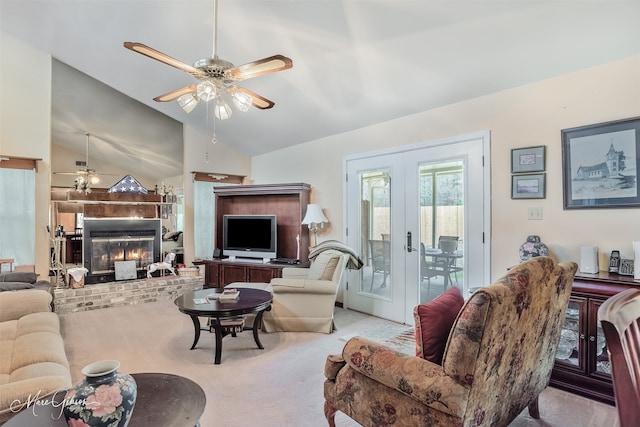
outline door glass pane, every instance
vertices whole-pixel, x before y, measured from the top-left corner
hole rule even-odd
[[[361,271],[362,277],[360,288],[360,292],[371,293],[386,298],[390,298],[391,254],[391,218],[390,203],[391,199],[390,180],[390,173],[387,169],[359,173],[360,194],[361,242],[360,253],[367,254],[365,266]]]
[[[463,160],[432,164],[424,164],[419,167],[420,211],[420,303],[431,301],[451,286],[457,286],[462,287],[464,279],[464,253],[463,249],[464,233],[464,187]]]
[[[566,313],[565,322],[561,332],[561,336],[556,355],[556,359],[568,364],[575,366],[580,366],[579,354],[580,318],[580,303],[575,301],[570,301]]]

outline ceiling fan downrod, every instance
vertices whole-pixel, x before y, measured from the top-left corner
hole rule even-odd
[[[218,58],[217,53],[217,39],[218,17],[218,0],[213,0],[214,10],[214,14],[213,19],[214,17],[213,39],[213,45],[212,58]]]

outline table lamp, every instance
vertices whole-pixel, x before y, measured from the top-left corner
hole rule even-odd
[[[328,223],[328,220],[323,213],[319,205],[315,204],[308,204],[306,213],[304,218],[301,224],[308,225],[309,229],[314,232],[314,247],[317,243],[317,230],[324,227],[324,223]]]

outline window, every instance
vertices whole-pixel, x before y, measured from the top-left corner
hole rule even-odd
[[[13,265],[35,265],[35,170],[0,168],[0,210],[0,258],[11,258],[15,260]],[[2,266],[8,269],[8,265]]]

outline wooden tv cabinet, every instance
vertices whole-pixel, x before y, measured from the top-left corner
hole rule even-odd
[[[302,223],[310,198],[311,185],[303,183],[282,184],[223,186],[214,188],[215,204],[215,227],[214,246],[222,250],[223,234],[223,216],[228,214],[247,215],[276,215],[277,229],[277,257],[301,260],[297,266],[308,266],[309,244],[309,229]],[[269,282],[271,278],[281,277],[283,268],[292,265],[282,264],[263,264],[239,261],[212,260],[214,261],[205,261],[206,269],[205,287],[221,287],[233,282]]]
[[[308,261],[309,247],[309,234],[307,226],[302,223],[310,198],[310,185],[302,183],[294,183],[292,184],[249,185],[235,186],[223,186],[214,188],[215,204],[215,236],[214,241],[215,247],[222,250],[223,234],[223,216],[228,214],[251,215],[277,215],[277,257],[298,259],[303,263]],[[299,236],[299,251],[297,238]]]
[[[218,259],[214,260],[205,260],[205,277],[204,288],[221,288],[231,283],[236,282],[268,283],[274,278],[278,278],[282,277],[282,269],[286,267],[308,267],[308,263],[291,265],[267,263],[266,264],[240,261],[230,261],[227,259]]]
[[[550,382],[551,386],[613,405],[615,405],[610,367],[604,335],[598,321],[598,308],[608,298],[627,289],[640,286],[640,282],[634,281],[632,276],[625,276],[601,272],[597,274],[578,273],[575,277],[560,344]]]

